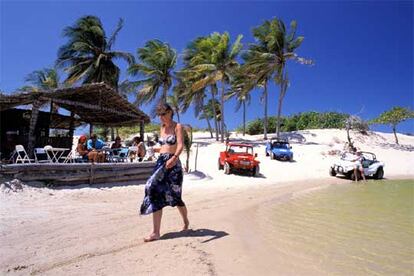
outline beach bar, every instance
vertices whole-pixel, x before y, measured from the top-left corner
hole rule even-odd
[[[143,139],[144,125],[150,122],[150,117],[130,103],[107,84],[97,83],[77,87],[57,89],[52,91],[25,92],[8,95],[0,94],[1,126],[0,124],[1,139],[0,143],[2,152],[9,150],[15,145],[22,144],[27,150],[28,155],[32,157],[34,148],[49,145],[56,147],[66,146],[72,149],[72,145],[74,128],[83,123],[94,125],[99,125],[107,127],[114,127],[140,125],[140,134]],[[154,166],[154,162],[120,163],[102,163],[98,164],[90,163],[38,163],[33,162],[20,164],[0,164],[0,174],[5,177],[16,178],[24,182],[41,181],[53,185],[69,185],[106,183],[121,182],[142,181],[148,177]],[[50,104],[51,108],[55,105],[70,112],[70,116],[49,113],[38,110],[46,104]],[[59,128],[69,130],[67,135],[63,137],[49,137],[48,133],[50,128]],[[19,110],[14,107],[31,104],[32,110]]]

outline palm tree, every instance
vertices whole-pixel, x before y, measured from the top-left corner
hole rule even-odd
[[[245,76],[242,74],[238,74],[233,79],[232,84],[232,88],[226,96],[226,100],[227,99],[234,97],[236,98],[237,102],[235,109],[236,113],[242,106],[243,108],[243,136],[245,136],[246,130],[246,103],[250,105],[251,99],[250,91],[251,93],[251,91],[254,87],[247,76]]]
[[[171,107],[176,115],[177,115],[177,119],[180,124],[180,117],[179,115],[181,111],[180,100],[178,94],[178,92],[174,91],[172,95],[167,96],[167,102]]]
[[[160,88],[162,87],[162,93],[160,97],[157,101],[157,103],[161,101],[166,102],[168,91],[172,85],[173,80],[173,76],[172,72],[177,62],[177,56],[176,51],[168,44],[155,39],[147,42],[144,47],[137,50],[137,55],[140,63],[131,65],[128,69],[129,74],[136,76],[141,76],[145,78],[132,83],[137,87],[141,87],[137,93],[137,104],[152,102],[156,97]]]
[[[41,70],[34,71],[25,77],[25,81],[31,85],[24,86],[19,90],[32,92],[45,91],[53,90],[58,88],[61,86],[58,73],[55,69],[49,68],[45,68]],[[50,113],[57,113],[59,107],[51,101],[50,106]]]
[[[224,142],[224,131],[225,127],[224,118],[224,110],[225,90],[230,81],[233,71],[239,67],[239,65],[236,59],[242,47],[241,41],[242,35],[238,36],[232,46],[230,43],[230,37],[227,32],[220,34],[216,32],[207,37],[200,37],[188,46],[184,55],[184,59],[186,66],[182,73],[191,84],[192,91],[196,91],[211,86],[212,93],[216,92],[217,85],[220,81],[221,87],[220,103],[221,123],[221,142]]]
[[[103,82],[117,89],[119,79],[120,69],[113,62],[114,59],[122,59],[126,61],[131,65],[134,61],[134,57],[129,53],[118,51],[112,51],[112,47],[120,30],[123,28],[123,20],[120,19],[116,28],[108,39],[99,18],[94,16],[85,16],[78,19],[73,26],[66,27],[62,34],[70,40],[58,50],[58,54],[57,65],[64,68],[68,75],[66,83],[72,84],[82,79],[84,83],[90,83]]]
[[[270,21],[266,20],[263,24],[253,29],[253,34],[256,40],[257,44],[250,45],[249,49],[244,56],[246,63],[247,72],[252,76],[256,75],[257,83],[263,82],[264,90],[265,104],[267,101],[267,85],[269,80],[272,79],[280,86],[278,101],[277,126],[276,127],[277,137],[279,137],[280,131],[280,120],[283,100],[286,93],[289,82],[286,64],[288,60],[295,60],[302,64],[313,64],[313,61],[298,57],[295,51],[301,44],[305,40],[303,36],[296,36],[296,31],[297,23],[293,20],[290,24],[290,31],[288,34],[282,20],[275,18]]]
[[[211,40],[206,39],[206,37],[199,37],[189,43],[183,54],[184,66],[183,70],[176,73],[180,81],[179,95],[185,111],[192,104],[194,104],[195,117],[199,117],[204,107],[204,100],[206,96],[206,87],[203,87],[197,90],[192,90],[192,85],[201,78],[206,76],[206,74],[194,74],[192,67],[210,63],[210,53],[213,46]],[[218,91],[216,83],[212,83],[208,88],[210,88],[211,98],[214,102]],[[216,137],[217,142],[219,139],[218,122],[214,116],[214,121]],[[213,110],[214,115],[217,110]],[[207,121],[208,125],[209,121]]]
[[[35,92],[43,90],[50,90],[58,88],[60,86],[59,81],[59,77],[57,71],[54,69],[49,68],[45,68],[41,70],[38,70],[34,71],[25,77],[25,82],[32,84],[29,86],[25,86],[24,89],[26,91],[31,91]]]
[[[210,119],[214,118],[214,121],[219,122],[221,121],[220,105],[219,101],[215,99],[210,99],[207,103],[207,104],[203,106],[202,112],[199,114],[198,118],[201,119],[205,119],[207,123],[211,137],[212,138],[213,138],[213,134],[211,128]]]
[[[20,90],[25,91],[36,93],[36,92],[53,90],[58,88],[61,86],[58,74],[56,70],[49,68],[45,68],[45,69],[33,71],[33,72],[26,76],[25,81],[30,84],[21,88]],[[33,150],[34,144],[36,139],[34,135],[39,113],[39,109],[47,103],[37,100],[33,103],[32,108],[29,131],[28,151],[31,157]],[[50,115],[58,112],[58,106],[51,101],[50,104]],[[73,134],[73,128],[70,129],[72,136]],[[74,115],[71,113],[71,117]]]
[[[186,154],[186,161],[185,172],[189,173],[189,162],[191,147],[193,142],[192,127],[189,125],[183,125],[183,133],[184,139],[183,143]]]
[[[273,73],[274,68],[272,66],[268,66],[268,60],[266,59],[266,55],[254,50],[256,45],[251,45],[248,51],[244,52],[242,56],[245,62],[242,67],[241,71],[244,76],[243,86],[245,90],[251,90],[255,87],[259,87],[263,88],[263,92],[261,97],[261,101],[264,102],[264,139],[267,140],[268,116],[268,93],[267,89],[268,85],[268,81],[271,77]]]
[[[203,88],[196,91],[192,91],[190,83],[186,82],[181,78],[179,78],[179,82],[173,89],[177,96],[179,101],[180,105],[181,112],[186,112],[188,108],[192,105],[194,106],[194,114],[196,118],[201,119],[206,119],[207,123],[212,139],[213,137],[212,128],[209,120],[213,118],[215,123],[216,139],[218,142],[218,135],[217,116],[213,116],[213,114],[217,114],[219,112],[220,106],[218,102],[214,97],[214,92],[210,93],[213,95],[212,99],[209,100],[207,105],[205,104],[206,92],[207,88]],[[216,105],[209,104],[214,100],[218,104]],[[212,89],[211,85],[209,88]]]

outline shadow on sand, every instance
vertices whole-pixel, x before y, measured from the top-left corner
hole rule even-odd
[[[386,143],[380,143],[379,146],[384,149],[391,149],[404,151],[413,152],[414,150],[414,146],[410,145],[401,145]]]
[[[173,232],[167,233],[161,236],[160,240],[165,240],[177,238],[190,237],[211,237],[208,239],[203,241],[202,243],[210,242],[210,241],[221,238],[230,234],[224,231],[217,231],[209,229],[200,229],[192,230],[194,229],[190,229],[188,230],[177,232]]]

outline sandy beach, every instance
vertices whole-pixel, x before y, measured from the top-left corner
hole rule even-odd
[[[224,145],[210,138],[208,133],[196,133],[191,153],[190,168],[191,172],[185,176],[183,198],[189,208],[190,230],[182,232],[180,217],[176,208],[164,208],[161,240],[145,244],[142,239],[150,232],[152,223],[151,216],[140,217],[137,212],[144,193],[144,185],[117,186],[115,179],[113,185],[64,187],[57,189],[31,187],[24,185],[21,191],[15,192],[3,189],[0,195],[0,214],[1,218],[0,237],[0,271],[2,275],[211,275],[317,275],[326,274],[315,262],[298,252],[288,252],[266,238],[271,230],[266,222],[268,218],[262,211],[269,204],[287,201],[332,185],[360,185],[343,178],[328,176],[329,165],[337,158],[333,152],[342,150],[346,137],[345,130],[307,130],[287,134],[294,150],[294,162],[279,162],[265,156],[262,135],[244,137],[240,134],[232,134],[231,141],[241,141],[253,143],[261,163],[259,178],[232,174],[227,176],[217,169],[218,152],[224,149]],[[379,160],[385,162],[385,179],[414,179],[413,163],[414,159],[414,137],[399,134],[400,145],[395,145],[393,134],[371,132],[367,135],[351,133],[356,145],[360,150],[374,152]],[[198,145],[197,171],[195,171],[195,157]],[[184,153],[180,159],[185,164]]]

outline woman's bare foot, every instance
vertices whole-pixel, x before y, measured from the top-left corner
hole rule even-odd
[[[182,231],[188,230],[189,226],[189,221],[187,218],[184,222],[184,225],[182,230],[184,230]]]
[[[153,233],[148,236],[149,237],[144,238],[144,242],[150,242],[158,240],[160,237],[160,235],[158,234]]]

